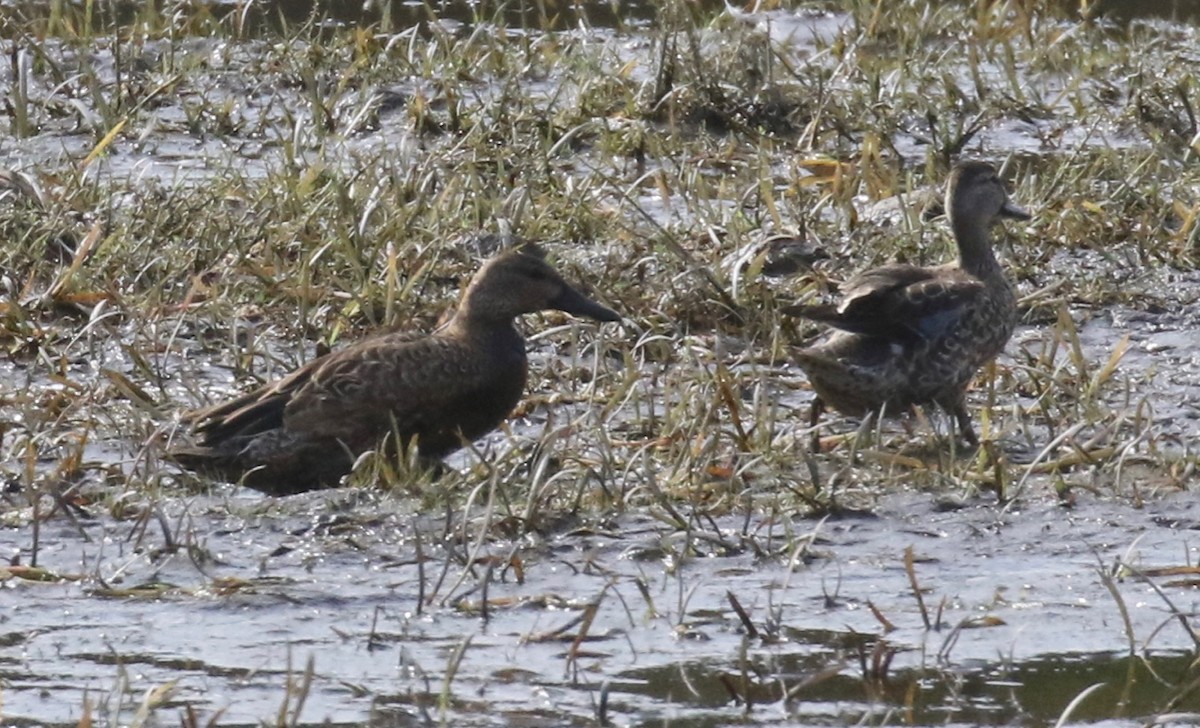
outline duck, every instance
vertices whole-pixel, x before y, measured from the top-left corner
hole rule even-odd
[[[995,168],[984,161],[965,161],[954,166],[946,185],[944,206],[957,248],[957,261],[930,267],[896,263],[859,272],[840,286],[841,299],[836,303],[790,306],[782,311],[826,325],[832,330],[818,343],[794,351],[793,359],[807,376],[815,392],[810,415],[813,451],[820,451],[818,424],[827,407],[851,417],[899,416],[920,405],[933,404],[951,415],[960,435],[973,448],[980,444],[966,407],[966,389],[977,371],[1001,353],[1015,329],[1017,312],[1015,292],[993,251],[990,230],[1000,219],[1030,220],[1032,214],[1013,203]]]
[[[181,420],[192,428],[197,444],[176,448],[167,455],[183,468],[237,483],[270,495],[290,495],[339,485],[360,454],[388,442],[394,453],[397,439],[402,452],[415,442],[420,462],[435,468],[443,457],[496,428],[517,407],[527,382],[528,364],[524,339],[513,324],[521,315],[547,310],[557,310],[602,322],[619,322],[622,316],[572,287],[546,259],[542,248],[529,244],[493,256],[473,276],[448,320],[431,333],[394,332],[379,334],[314,359],[286,376],[226,402],[186,413]]]

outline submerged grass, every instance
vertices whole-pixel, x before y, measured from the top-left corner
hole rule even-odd
[[[420,512],[449,514],[440,538],[458,573],[426,598],[451,601],[495,576],[485,551],[516,557],[520,537],[598,524],[636,507],[686,538],[663,547],[668,560],[745,551],[786,561],[812,541],[792,516],[867,511],[881,492],[906,487],[971,498],[986,489],[1009,503],[1051,494],[1070,506],[1079,492],[1137,502],[1186,487],[1197,462],[1179,395],[1200,381],[1186,344],[1155,350],[1155,332],[1194,327],[1200,179],[1190,28],[1154,22],[1081,22],[1060,6],[1031,3],[809,3],[792,10],[703,12],[690,2],[663,3],[655,29],[548,33],[506,25],[502,13],[462,25],[430,17],[398,31],[310,22],[256,37],[234,13],[222,19],[190,6],[98,20],[57,2],[48,16],[31,6],[6,16],[0,34],[15,60],[0,75],[14,90],[2,154],[23,176],[0,188],[0,347],[0,466],[19,525],[71,518],[72,507],[101,508],[145,527],[160,500],[220,487],[180,474],[158,458],[179,412],[278,376],[319,353],[383,328],[430,329],[480,262],[504,238],[544,240],[558,266],[627,317],[621,328],[581,327],[549,313],[532,326],[533,377],[517,420],[466,453],[437,481],[402,463],[365,459],[352,482],[411,496]],[[824,295],[852,271],[896,259],[935,263],[951,255],[944,225],[909,214],[908,205],[964,155],[1003,162],[1015,199],[1036,211],[1033,223],[997,233],[1022,299],[1022,330],[970,396],[986,447],[965,458],[936,412],[907,432],[890,424],[859,432],[845,422],[840,445],[816,456],[807,451],[807,384],[788,364],[788,349],[817,332],[780,315],[782,305]],[[789,277],[772,274],[773,235],[810,244]],[[781,531],[726,533],[717,518],[781,518]],[[440,707],[448,708],[453,670],[448,670]]]

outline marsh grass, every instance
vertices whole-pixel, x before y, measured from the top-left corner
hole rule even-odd
[[[575,324],[555,313],[530,318],[533,378],[516,420],[464,452],[436,479],[405,456],[364,458],[350,484],[414,500],[417,512],[447,514],[441,532],[424,535],[449,550],[441,575],[422,577],[423,604],[467,603],[521,561],[523,538],[601,525],[630,511],[649,513],[663,528],[666,561],[749,551],[768,559],[798,558],[814,540],[795,516],[869,512],[880,494],[907,487],[972,498],[989,491],[1004,502],[1077,493],[1136,502],[1185,487],[1195,471],[1196,448],[1166,412],[1197,379],[1168,380],[1154,364],[1126,364],[1145,345],[1146,331],[1112,325],[1113,316],[1137,311],[1154,327],[1191,326],[1198,235],[1196,92],[1180,34],[1165,25],[1081,23],[1059,8],[1030,3],[826,3],[838,26],[809,35],[782,14],[703,11],[686,2],[664,3],[655,30],[544,33],[505,25],[502,12],[463,27],[430,19],[407,29],[331,28],[316,18],[257,36],[234,14],[219,19],[193,4],[107,17],[109,5],[51,3],[48,15],[28,8],[5,18],[2,34],[16,61],[0,73],[14,90],[6,118],[12,139],[30,143],[28,158],[0,146],[41,192],[34,200],[15,185],[0,201],[0,341],[7,359],[0,371],[0,469],[29,525],[71,519],[71,505],[103,509],[147,537],[161,501],[224,487],[179,474],[159,458],[181,408],[203,405],[277,376],[323,352],[380,329],[431,329],[483,258],[481,232],[545,241],[558,267],[627,317],[619,328]],[[785,304],[823,297],[855,270],[897,259],[932,264],[951,255],[944,224],[908,214],[881,222],[867,213],[872,204],[941,184],[952,161],[963,155],[1003,162],[1015,199],[1035,210],[1035,221],[996,232],[1022,297],[1022,332],[970,396],[987,447],[973,455],[952,442],[941,414],[927,411],[911,429],[834,420],[829,451],[807,452],[807,385],[788,363],[788,350],[818,332],[779,314]],[[772,234],[798,237],[827,253],[786,278],[765,273]],[[450,710],[454,670],[470,643],[450,656],[438,708]],[[730,515],[780,524],[732,533],[716,524]],[[159,529],[165,546],[196,543],[182,523]],[[280,719],[295,721],[304,697],[289,691]],[[886,674],[883,654],[862,660]]]
[[[847,24],[798,56],[737,14],[705,19],[683,3],[668,5],[643,57],[571,36],[500,32],[451,33],[436,23],[388,37],[364,29],[337,35],[306,23],[275,44],[229,45],[207,60],[183,44],[190,27],[142,17],[137,37],[112,36],[110,73],[51,60],[65,50],[91,53],[93,19],[56,15],[15,30],[21,44],[44,38],[33,62],[20,62],[13,134],[51,128],[62,84],[88,88],[98,142],[84,163],[166,133],[160,145],[215,138],[234,151],[254,147],[252,173],[232,155],[184,184],[50,170],[40,173],[49,201],[5,207],[6,337],[13,355],[57,368],[75,407],[38,407],[11,453],[36,440],[47,450],[99,427],[147,435],[181,396],[196,404],[223,395],[210,386],[216,370],[265,381],[318,352],[382,327],[428,328],[479,260],[458,242],[496,226],[532,239],[557,239],[566,271],[597,286],[645,331],[587,374],[606,429],[650,435],[654,447],[605,447],[605,474],[618,477],[619,503],[640,492],[633,462],[653,462],[653,497],[683,497],[714,484],[701,473],[730,471],[727,485],[745,488],[745,474],[786,473],[797,454],[780,436],[779,410],[756,352],[784,361],[788,345],[812,334],[778,318],[777,303],[827,294],[828,280],[898,257],[924,263],[946,258],[945,236],[929,227],[879,228],[859,218],[859,206],[938,180],[950,161],[972,143],[1003,155],[999,140],[978,144],[979,132],[1011,121],[1032,125],[1043,146],[1079,122],[1062,116],[1088,110],[1081,121],[1127,141],[1122,149],[1084,143],[1066,150],[1070,165],[1027,155],[1010,164],[1017,199],[1040,202],[1037,225],[1007,237],[1009,262],[1025,290],[1030,323],[1052,321],[1045,347],[1015,368],[1002,362],[983,417],[998,435],[1019,430],[1030,448],[1081,422],[1090,432],[1140,406],[1130,386],[1116,411],[1102,397],[1120,368],[1117,350],[1084,352],[1072,323],[1077,307],[1154,303],[1150,287],[1111,285],[1115,276],[1137,282],[1139,267],[1185,266],[1194,258],[1195,204],[1169,159],[1187,157],[1192,88],[1186,77],[1171,78],[1169,44],[1133,26],[1121,44],[1108,29],[1082,27],[1030,10],[1011,17],[912,6],[922,19],[852,4]],[[833,252],[816,270],[783,282],[761,275],[762,253],[745,263],[764,229],[800,229]],[[149,117],[146,99],[123,99],[130,85],[171,87],[186,117],[174,131]],[[1052,95],[1044,81],[1070,68],[1072,54],[1119,69],[1094,85],[1076,79]],[[101,348],[123,350],[88,383],[68,379],[66,362]],[[89,224],[99,239],[66,267],[52,254],[62,236],[84,237]],[[352,142],[384,127],[400,139],[399,154]],[[1121,96],[1112,87],[1152,72],[1168,74],[1158,87]],[[1051,279],[1040,272],[1086,250],[1100,260]],[[229,86],[272,88],[264,103],[239,103]],[[953,480],[986,476],[954,458],[937,468]],[[1030,389],[1034,407],[995,407],[1013,387]],[[573,366],[545,369],[542,387],[570,383]],[[158,69],[120,54],[125,42],[158,59]],[[212,358],[218,369],[189,370],[183,352]],[[903,467],[882,473],[886,481],[922,477]],[[87,410],[110,399],[125,403],[115,413]],[[961,52],[965,77],[942,71]],[[1090,357],[1112,358],[1093,378]],[[963,49],[946,41],[961,34],[972,39]],[[744,354],[721,351],[726,339]]]

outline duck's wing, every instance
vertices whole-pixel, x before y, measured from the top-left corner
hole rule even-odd
[[[954,328],[968,309],[986,291],[982,281],[955,268],[928,268],[910,265],[894,264],[868,270],[849,279],[842,285],[843,297],[837,305],[804,306],[795,311],[801,315],[845,331],[891,339],[936,339]]]
[[[389,336],[360,345],[330,358],[314,370],[301,387],[290,396],[283,410],[283,424],[290,432],[313,438],[334,438],[349,442],[376,437],[393,427],[402,432],[419,431],[430,418],[436,419],[443,405],[467,392],[478,391],[487,375],[487,367],[460,341],[449,337],[429,336],[418,338]]]
[[[293,394],[304,386],[315,370],[327,360],[330,354],[316,359],[290,373],[282,379],[265,384],[232,400],[189,412],[184,415],[184,421],[193,423],[195,432],[202,437],[202,445],[213,446],[234,438],[256,435],[282,426],[284,409]]]
[[[384,341],[392,345],[399,345],[406,341],[420,339],[422,334],[397,333],[364,340],[345,349],[316,358],[280,379],[263,385],[234,399],[205,408],[194,410],[184,415],[184,420],[193,423],[196,433],[201,436],[203,446],[214,446],[231,439],[256,435],[282,427],[285,422],[285,412],[295,397],[305,391],[318,373],[328,368],[336,370],[345,369],[348,363],[362,358]]]

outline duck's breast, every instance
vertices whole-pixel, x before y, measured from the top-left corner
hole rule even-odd
[[[439,408],[428,413],[420,434],[420,450],[428,457],[440,457],[460,447],[464,440],[474,440],[493,430],[509,415],[519,402],[525,387],[528,367],[523,338],[510,328],[510,332],[494,332],[490,336],[473,341],[464,348],[460,357],[444,363],[455,370],[454,383],[441,393]]]

